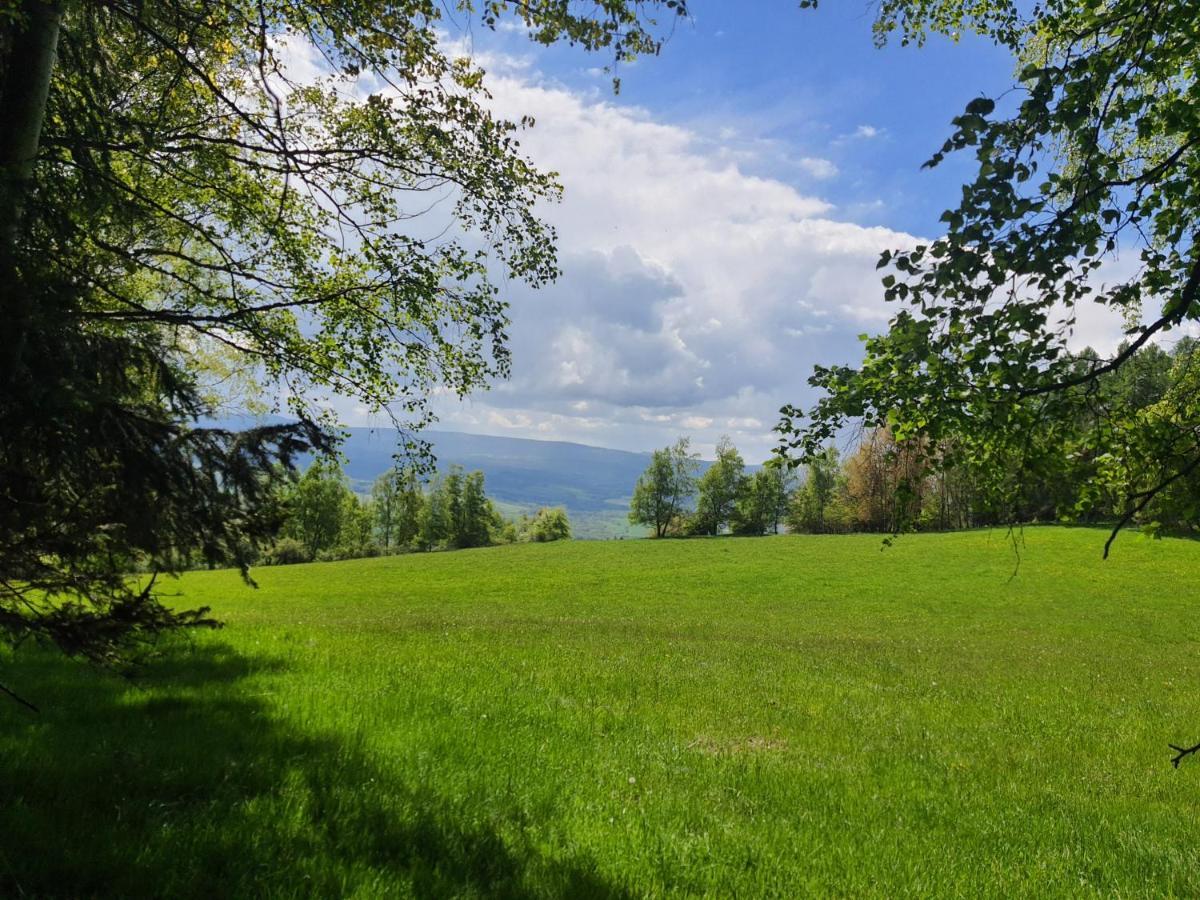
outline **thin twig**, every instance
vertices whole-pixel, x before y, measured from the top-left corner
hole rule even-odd
[[[35,713],[40,713],[39,707],[26,700],[1,683],[0,684],[0,691],[7,695],[21,705]]]
[[[1174,744],[1168,744],[1172,750],[1177,751],[1177,755],[1172,760],[1172,765],[1178,770],[1181,761],[1188,755],[1200,752],[1200,744],[1190,747],[1185,748]]]

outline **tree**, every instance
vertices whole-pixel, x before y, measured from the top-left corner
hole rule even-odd
[[[791,466],[775,458],[764,463],[762,471],[769,473],[765,491],[768,499],[768,523],[772,532],[778,535],[780,526],[787,514],[796,485],[796,478]]]
[[[464,529],[463,504],[463,484],[464,478],[461,466],[453,465],[439,483],[439,491],[446,521],[445,530],[446,545],[459,548]]]
[[[825,447],[821,453],[811,458],[806,467],[806,478],[802,487],[795,492],[787,512],[788,529],[794,532],[823,533],[828,530],[827,513],[842,483],[838,451],[832,444]]]
[[[916,528],[920,516],[927,472],[925,456],[918,442],[899,443],[887,428],[878,428],[867,433],[846,465],[845,495],[859,527],[868,531],[893,532]]]
[[[419,548],[428,552],[437,548],[452,537],[452,522],[447,507],[445,491],[440,478],[435,478],[431,484],[421,511],[416,539]]]
[[[919,43],[929,31],[952,33],[968,27],[1011,49],[1019,60],[1017,89],[1001,103],[979,96],[954,121],[954,132],[926,165],[937,166],[953,152],[973,151],[978,166],[957,207],[943,214],[947,233],[931,243],[882,254],[884,296],[899,306],[886,334],[868,339],[861,367],[818,367],[812,380],[825,394],[811,409],[784,407],[780,424],[785,451],[809,460],[852,419],[890,429],[901,443],[921,437],[923,453],[940,454],[951,447],[950,463],[970,467],[979,501],[1012,521],[1022,504],[1021,476],[1048,471],[1102,379],[1150,353],[1155,337],[1200,317],[1200,110],[1194,101],[1200,45],[1200,7],[1188,0],[1042,3],[884,0],[876,24],[876,36]],[[1200,464],[1200,440],[1152,428],[1138,454],[1154,461],[1155,482],[1126,481],[1117,528],[1130,521],[1159,493],[1183,482]],[[1126,313],[1129,341],[1107,358],[1082,359],[1066,351],[1072,325],[1090,303]],[[1122,451],[1120,428],[1095,432],[1090,459]],[[1118,255],[1138,262],[1122,274],[1107,264]],[[1095,487],[1104,476],[1093,466],[1078,473]]]
[[[309,560],[316,559],[322,552],[334,550],[341,538],[348,501],[357,502],[349,488],[340,467],[330,461],[318,460],[311,464],[297,482],[287,501],[289,514],[284,534],[302,542]]]
[[[759,536],[771,530],[777,534],[779,525],[788,508],[792,486],[789,468],[777,460],[771,460],[752,475],[742,480],[741,490],[736,500],[731,526],[734,534]]]
[[[347,490],[342,499],[342,511],[339,532],[333,555],[341,559],[359,558],[378,555],[379,547],[374,538],[376,516],[372,500],[364,500],[351,490]]]
[[[1200,523],[1200,465],[1194,454],[1195,436],[1200,424],[1200,357],[1189,344],[1176,354],[1167,386],[1160,397],[1115,422],[1112,443],[1118,450],[1098,459],[1095,494],[1112,492],[1130,499],[1130,506],[1122,511],[1123,521],[1137,521],[1153,533],[1172,530],[1194,532]]]
[[[375,521],[374,526],[378,534],[381,549],[386,553],[391,550],[398,531],[401,513],[401,473],[396,468],[377,477],[372,486],[371,499]]]
[[[530,539],[535,542],[548,542],[571,539],[571,530],[569,520],[565,510],[560,507],[539,509],[529,527]]]
[[[527,123],[502,120],[489,113],[482,70],[452,55],[439,30],[446,18],[475,11],[488,28],[513,15],[543,44],[563,39],[622,61],[658,50],[652,11],[686,16],[685,3],[464,2],[447,7],[427,0],[294,4],[246,0],[80,3],[0,0],[0,317],[7,333],[0,378],[0,631],[13,642],[39,636],[73,653],[114,662],[137,637],[184,625],[214,624],[202,611],[174,613],[123,577],[132,559],[154,571],[173,571],[196,554],[247,566],[254,547],[274,537],[274,496],[285,486],[298,453],[331,450],[331,422],[321,411],[322,394],[337,390],[417,427],[430,419],[426,398],[439,386],[462,395],[508,369],[505,307],[496,284],[510,277],[539,286],[557,275],[552,230],[535,216],[535,204],[558,195],[556,183],[521,157],[515,135]],[[202,361],[216,359],[283,401],[298,423],[236,432],[199,426],[215,412]],[[322,61],[316,78],[302,82],[287,61],[307,52]],[[439,220],[415,228],[411,220],[432,205]]]
[[[397,510],[395,516],[395,546],[406,547],[412,544],[419,532],[422,513],[426,502],[416,468],[407,465],[398,476]]]
[[[744,475],[744,461],[727,436],[721,436],[716,448],[716,460],[700,478],[695,528],[699,533],[715,535],[733,518],[737,500],[741,492]]]
[[[476,470],[467,475],[463,485],[461,521],[455,545],[465,548],[486,546],[491,543],[491,531],[497,517],[491,501],[487,498],[484,485],[485,481],[483,472]]]
[[[690,440],[682,436],[674,445],[653,452],[650,465],[637,481],[630,504],[629,521],[634,524],[642,524],[654,528],[656,538],[665,536],[673,523],[688,512],[691,499],[696,493],[697,483],[695,473],[699,465],[697,455],[690,452]]]

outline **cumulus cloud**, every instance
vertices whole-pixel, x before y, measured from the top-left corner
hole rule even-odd
[[[461,405],[442,405],[443,427],[494,429],[640,449],[663,445],[682,432],[691,433],[703,449],[728,431],[751,458],[763,458],[775,441],[770,433],[780,405],[810,396],[806,380],[814,363],[852,362],[861,354],[857,334],[887,321],[875,264],[882,249],[912,246],[916,238],[890,229],[863,227],[841,219],[829,201],[783,182],[749,173],[698,134],[597,94],[585,95],[538,79],[532,70],[487,60],[496,111],[510,119],[529,113],[538,124],[522,138],[522,149],[543,168],[557,171],[565,188],[564,202],[541,211],[558,229],[563,278],[540,292],[510,284],[513,378]],[[835,165],[808,157],[803,165],[814,180],[836,176]]]
[[[582,93],[542,79],[527,59],[483,58],[496,111],[510,120],[531,114],[538,125],[522,136],[522,148],[542,169],[556,171],[566,191],[563,203],[540,210],[558,229],[562,278],[540,292],[510,283],[512,378],[460,403],[444,392],[434,399],[444,427],[642,450],[662,446],[686,432],[701,452],[711,452],[721,434],[730,434],[749,462],[763,460],[775,443],[771,430],[781,404],[813,400],[807,380],[814,364],[854,363],[862,356],[858,333],[882,331],[894,310],[883,302],[876,264],[880,251],[914,246],[918,238],[892,229],[854,224],[855,209],[839,209],[809,190],[749,171],[754,155],[735,152],[696,130],[658,120],[646,110],[620,105],[603,92]],[[1119,339],[1119,325],[1103,310],[1081,310],[1071,345],[1105,347]],[[839,176],[834,163],[816,156],[792,159],[806,186]],[[834,142],[874,139],[885,134],[874,126],[863,125]],[[719,133],[722,142],[740,139],[736,128]],[[864,205],[883,208],[881,197]],[[361,417],[346,409],[351,424]]]
[[[566,440],[642,450],[667,444],[684,432],[692,435],[699,450],[709,453],[721,434],[730,434],[750,462],[764,459],[775,442],[771,430],[781,404],[813,399],[807,380],[814,364],[854,363],[862,356],[858,333],[881,331],[894,310],[883,302],[876,262],[881,250],[912,247],[919,239],[896,230],[854,224],[854,209],[840,210],[810,189],[748,171],[751,162],[688,127],[661,121],[643,109],[618,104],[603,92],[582,93],[542,79],[528,59],[485,58],[496,112],[509,119],[532,115],[537,126],[522,136],[522,148],[542,169],[556,171],[566,191],[563,203],[540,210],[558,230],[562,278],[541,291],[510,283],[512,378],[462,403],[445,394],[434,399],[444,427]],[[1120,328],[1104,310],[1081,309],[1071,344],[1105,347],[1119,338]],[[816,156],[793,159],[804,186],[839,176],[834,163]],[[870,140],[884,132],[862,124],[846,138]],[[721,140],[738,138],[733,128]],[[348,408],[350,423],[361,417]]]

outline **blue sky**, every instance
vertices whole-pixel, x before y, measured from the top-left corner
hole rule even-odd
[[[675,26],[661,56],[621,68],[622,92],[615,102],[643,106],[659,120],[719,134],[722,128],[735,129],[744,136],[779,142],[781,154],[830,160],[840,173],[822,185],[822,195],[862,224],[881,224],[918,233],[931,233],[970,168],[965,160],[933,172],[917,170],[950,132],[949,122],[974,96],[993,94],[1011,84],[1013,65],[1009,52],[969,35],[959,42],[935,36],[923,48],[873,45],[869,3],[828,3],[816,10],[799,10],[792,0],[760,0],[755,4],[692,0],[692,21]],[[568,48],[556,48],[537,55],[539,70],[578,90],[596,87],[595,59],[587,59]],[[804,177],[781,162],[760,172],[809,186]],[[864,139],[863,127],[874,130],[876,140]]]
[[[512,378],[462,403],[443,398],[435,403],[444,429],[578,442],[635,450],[649,450],[688,433],[704,453],[728,433],[750,462],[768,456],[780,405],[813,399],[807,380],[814,364],[854,363],[862,354],[858,334],[883,330],[891,311],[882,299],[875,264],[880,252],[937,236],[941,211],[953,204],[971,168],[968,158],[925,172],[920,166],[950,133],[950,121],[974,96],[998,94],[1012,85],[1012,63],[1007,54],[977,39],[932,38],[924,48],[874,47],[867,5],[826,3],[818,11],[800,11],[792,0],[740,3],[692,0],[693,21],[678,23],[660,56],[621,67],[622,93],[614,97],[603,59],[564,46],[536,47],[516,27],[490,32],[477,28],[453,38],[485,68],[496,110],[512,119],[531,113],[538,121],[521,143],[536,164],[558,172],[566,193],[562,203],[541,211],[558,228],[562,279],[541,291],[505,284],[511,307]],[[1078,340],[1102,347],[1115,333],[1111,322],[1083,322]],[[347,409],[348,425],[377,422],[360,409]]]

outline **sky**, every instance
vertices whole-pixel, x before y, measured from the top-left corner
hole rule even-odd
[[[954,204],[971,162],[955,159],[931,172],[920,166],[951,132],[950,121],[974,96],[996,95],[1012,85],[1013,64],[1006,52],[977,39],[932,39],[924,48],[874,47],[867,3],[831,3],[803,12],[793,0],[762,0],[754,4],[691,0],[692,21],[677,23],[660,56],[620,67],[621,94],[614,95],[606,58],[565,47],[535,47],[518,28],[473,29],[454,38],[485,68],[497,111],[513,119],[532,114],[537,124],[521,137],[522,148],[540,167],[558,172],[564,200],[540,211],[558,229],[561,279],[540,291],[502,281],[511,310],[512,377],[464,401],[437,399],[438,429],[582,443],[638,451],[662,447],[687,434],[705,455],[727,434],[751,463],[769,457],[780,405],[814,400],[807,379],[814,365],[853,363],[861,358],[860,334],[884,331],[891,309],[883,300],[876,263],[881,250],[906,247],[939,234],[939,214]],[[1107,347],[1120,337],[1116,322],[1082,321],[1077,342]],[[378,417],[350,404],[342,413],[348,425],[381,424]]]

